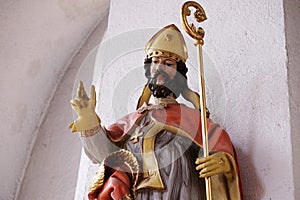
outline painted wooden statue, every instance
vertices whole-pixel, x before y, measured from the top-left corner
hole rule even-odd
[[[148,81],[139,99],[136,111],[125,116],[108,127],[101,126],[101,121],[95,111],[96,101],[95,87],[91,85],[91,97],[87,96],[82,82],[80,82],[77,92],[77,97],[71,100],[72,107],[78,115],[78,119],[72,123],[70,127],[73,132],[79,132],[86,154],[95,163],[99,163],[100,167],[91,184],[88,196],[90,200],[94,199],[109,200],[129,199],[146,200],[174,200],[178,199],[187,200],[206,199],[206,186],[204,178],[210,177],[212,199],[216,200],[231,199],[242,199],[242,188],[238,162],[235,150],[226,131],[209,119],[207,109],[205,122],[207,126],[209,155],[203,156],[203,142],[201,113],[199,95],[188,87],[186,74],[188,70],[185,63],[188,57],[188,53],[184,39],[178,28],[174,25],[170,25],[163,28],[150,39],[145,48],[146,52],[146,58],[144,62],[145,75]],[[102,161],[101,154],[104,142],[112,144],[111,153]],[[175,100],[181,95],[193,104],[195,108],[191,108]],[[149,104],[151,94],[154,99],[153,103]]]

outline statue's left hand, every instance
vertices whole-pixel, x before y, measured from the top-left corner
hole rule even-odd
[[[195,163],[197,164],[196,170],[200,170],[199,175],[200,178],[204,178],[214,176],[212,175],[222,174],[222,173],[226,176],[231,176],[232,172],[231,174],[232,167],[231,163],[226,153],[222,152],[219,152],[212,155],[206,157],[198,158],[197,158]]]

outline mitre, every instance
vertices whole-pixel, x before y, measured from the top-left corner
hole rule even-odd
[[[173,24],[172,24],[163,28],[152,37],[147,44],[145,48],[146,53],[148,58],[159,56],[162,57],[166,57],[171,58],[177,61],[187,62],[186,61],[188,57],[188,56],[186,44],[184,40],[183,36],[178,28]]]

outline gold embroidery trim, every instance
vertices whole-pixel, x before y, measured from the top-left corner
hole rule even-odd
[[[99,125],[89,130],[85,130],[81,132],[80,131],[80,136],[83,137],[90,137],[98,133],[101,129],[101,125]]]
[[[132,175],[132,183],[131,194],[126,196],[129,197],[133,195],[133,196],[135,200],[136,192],[136,187],[138,179],[139,165],[136,158],[135,157],[132,153],[126,150],[122,149],[109,154],[101,164],[98,169],[89,187],[89,193],[93,193],[97,191],[95,190],[101,189],[106,180],[105,181],[105,176],[107,173],[107,167],[112,168],[116,168],[121,165],[125,164],[129,167],[131,175]]]
[[[155,141],[156,136],[162,129],[162,124],[156,123],[148,130],[143,139],[142,151],[143,151],[142,157],[143,163],[143,180],[138,184],[137,189],[147,188],[164,189],[165,189],[165,186],[161,178],[161,176],[159,170],[158,165],[154,151]]]

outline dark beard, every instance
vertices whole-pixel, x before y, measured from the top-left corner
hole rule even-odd
[[[165,98],[172,94],[176,99],[180,94],[180,89],[178,88],[178,84],[177,80],[178,76],[176,75],[172,80],[166,73],[162,71],[157,71],[153,76],[148,79],[148,86],[154,97],[159,98]],[[158,75],[162,75],[164,78],[164,84],[162,85],[158,85],[156,84]]]
[[[172,91],[167,87],[163,85],[156,85],[156,83],[149,83],[148,86],[149,84],[149,88],[151,91],[153,96],[157,98],[165,98],[171,94],[172,94]]]

